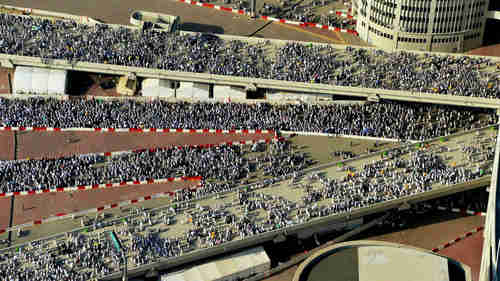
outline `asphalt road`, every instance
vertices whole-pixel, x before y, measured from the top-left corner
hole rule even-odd
[[[294,26],[272,23],[262,20],[253,20],[245,16],[181,3],[174,0],[145,0],[141,1],[131,0],[98,0],[76,1],[54,0],[4,0],[2,4],[61,12],[92,17],[110,23],[129,24],[129,16],[133,10],[145,10],[181,16],[181,29],[185,30],[246,36],[252,35],[256,37],[331,43],[339,43],[348,42],[352,43],[361,42],[354,36],[346,33],[330,32],[313,28],[304,29]]]

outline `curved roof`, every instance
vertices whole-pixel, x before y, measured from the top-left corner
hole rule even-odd
[[[299,266],[292,281],[358,281],[381,280],[390,281],[394,280],[417,281],[468,281],[472,280],[469,267],[451,259],[426,250],[399,244],[376,241],[357,241],[337,244],[319,251],[311,256]]]

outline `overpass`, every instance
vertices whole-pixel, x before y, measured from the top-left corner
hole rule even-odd
[[[183,82],[240,87],[249,91],[254,91],[258,89],[264,89],[272,91],[276,91],[297,92],[309,94],[319,94],[340,95],[373,99],[385,99],[389,100],[464,106],[496,109],[500,107],[500,99],[496,99],[462,96],[447,95],[372,88],[351,87],[323,84],[286,81],[219,75],[204,73],[184,72],[114,65],[90,63],[86,62],[45,59],[23,56],[0,54],[0,64],[5,67],[22,66],[29,66],[78,71],[101,73],[119,75],[125,75],[134,74],[138,77],[163,79]]]
[[[133,74],[139,77],[165,79],[187,85],[198,86],[220,86],[225,87],[230,86],[249,92],[260,90],[271,92],[286,92],[310,94],[341,95],[367,98],[371,100],[385,99],[390,100],[453,105],[488,108],[498,108],[500,104],[500,99],[448,95],[399,90],[388,90],[384,89],[340,86],[327,84],[296,82],[277,80],[253,78],[190,72],[172,71],[157,69],[106,64],[92,63],[81,61],[72,61],[13,55],[0,54],[0,66],[5,67],[28,66],[90,72],[120,75],[128,75]],[[251,45],[264,45],[270,53],[276,52],[279,47],[291,42],[283,40],[253,38],[224,35],[217,36],[226,42],[235,40],[242,41]],[[329,44],[297,42],[292,42],[310,46],[328,46],[338,50],[339,54],[345,51],[346,46]],[[99,23],[94,20],[71,15],[67,15],[67,19],[77,20],[82,24],[93,25]],[[138,29],[136,27],[108,24],[112,28],[124,27],[130,29]],[[489,70],[488,77],[494,77],[500,74],[494,70]],[[465,55],[432,53],[432,54],[460,57]],[[52,12],[37,10],[37,14],[50,15]],[[418,55],[424,55],[428,53],[415,51],[410,53]],[[487,57],[494,62],[500,63],[500,59]],[[56,17],[65,17],[60,13],[56,13]],[[180,34],[194,34],[191,32],[180,32]],[[479,56],[464,56],[475,58]],[[376,49],[367,47],[362,49]]]
[[[128,263],[129,277],[142,275],[146,273],[170,268],[197,260],[263,243],[267,241],[278,241],[289,236],[304,237],[313,233],[336,227],[342,228],[367,215],[402,208],[428,200],[488,185],[491,177],[486,175],[469,182],[452,185],[434,185],[432,191],[418,192],[408,196],[379,203],[345,212],[320,217],[316,217],[281,228],[242,238],[238,236],[228,242],[215,246],[207,246],[200,243],[191,251],[186,251],[177,257],[162,258],[156,262],[145,265],[136,265],[131,259]],[[429,144],[429,149],[442,156],[446,163],[450,165],[463,165],[467,168],[472,168],[479,164],[492,161],[477,163],[464,159],[459,149],[442,149],[446,147],[452,148],[475,143],[489,143],[496,131],[491,130],[492,126],[469,131],[456,133],[443,142],[443,138],[438,138],[424,142]],[[234,202],[237,197],[237,189],[219,194],[211,194],[204,198],[200,198],[187,203],[191,206],[175,212],[175,222],[167,226],[155,224],[146,226],[144,233],[152,231],[169,238],[184,237],[185,232],[191,229],[192,225],[186,221],[190,214],[197,209],[192,206],[219,206]],[[253,189],[255,193],[285,197],[288,201],[300,203],[304,192],[303,188],[298,188],[282,180],[279,187],[274,185]],[[110,230],[121,229],[125,226],[124,219],[128,218],[130,225],[137,225],[138,219],[143,218],[142,214],[135,214],[122,217],[115,217],[107,221],[104,227],[96,229],[87,233],[87,227],[71,230],[70,232],[81,232],[85,235],[101,236],[98,233],[105,233]],[[308,169],[303,172],[312,173],[321,172],[332,178],[340,178],[345,176],[346,172],[338,169],[337,162],[332,162],[324,165]],[[359,170],[367,163],[380,159],[381,151],[342,161],[347,165]],[[152,221],[158,221],[163,212],[169,212],[170,204],[165,205],[158,203],[157,208],[150,210]],[[35,244],[44,244],[54,247],[58,241],[66,239],[67,235],[64,233],[45,238]],[[408,154],[421,148],[419,144],[411,143],[400,147],[404,154]],[[28,250],[34,243],[29,242],[11,247],[0,251],[17,251],[21,248]],[[238,216],[244,213],[238,205],[227,207],[228,212]],[[258,223],[265,217],[265,212],[251,212]],[[101,280],[117,280],[122,275],[117,271]],[[319,206],[329,204],[331,200],[327,198],[317,202]],[[126,247],[130,248],[127,244],[131,239],[123,239]],[[295,213],[290,213],[290,217],[294,217]],[[319,186],[319,182],[311,184]],[[305,177],[302,181],[308,181]],[[247,185],[239,188],[247,188]],[[129,253],[130,257],[135,253]]]
[[[352,221],[368,215],[401,208],[412,205],[432,199],[485,186],[489,184],[491,179],[490,176],[486,176],[470,182],[447,186],[437,186],[433,190],[412,195],[407,197],[376,204],[372,206],[356,209],[350,212],[337,214],[313,219],[308,222],[251,236],[244,239],[237,239],[223,244],[219,246],[198,249],[194,251],[186,253],[177,257],[161,259],[157,262],[143,266],[129,267],[129,277],[141,276],[147,273],[147,272],[165,270],[191,262],[202,259],[271,241],[275,241],[290,236],[296,236],[300,237],[304,235],[311,234],[336,225],[345,225]],[[462,132],[451,136],[447,143],[440,143],[440,137],[431,141],[436,147],[443,146],[449,147],[463,142],[470,143],[477,141],[473,136],[478,132],[489,135],[496,135],[496,131],[493,132],[482,129],[478,129],[470,132]],[[375,159],[379,159],[380,151],[376,153],[345,161],[345,163],[358,169],[365,163],[369,163]],[[334,169],[337,163],[330,163],[322,166],[306,170],[309,172],[315,171],[324,173],[337,179],[342,174],[334,171]],[[269,192],[276,194],[285,194],[290,197],[297,190],[282,183],[280,187],[270,187]],[[120,276],[119,272],[101,279],[104,281],[118,280]],[[212,204],[222,204],[224,202],[211,200]],[[459,160],[456,158],[452,157],[448,163]],[[416,144],[411,144],[403,147],[413,148]],[[198,201],[197,204],[204,206],[203,201]],[[446,158],[456,154],[446,154],[449,156],[441,155]],[[231,192],[227,192],[223,197],[230,196]],[[268,193],[266,191],[256,190],[258,192]],[[316,202],[321,205],[322,201]],[[300,196],[295,196],[295,198],[300,198]]]

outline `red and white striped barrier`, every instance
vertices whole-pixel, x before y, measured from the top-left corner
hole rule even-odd
[[[434,248],[433,247],[432,252],[438,252],[444,249],[449,247],[455,243],[456,243],[480,231],[484,230],[484,226],[480,226],[464,234],[459,237],[444,244],[436,248]]]
[[[212,144],[190,145],[175,145],[166,147],[162,147],[145,149],[138,149],[130,151],[126,151],[118,152],[115,154],[132,152],[134,153],[143,152],[147,151],[154,152],[158,150],[167,149],[175,147],[179,149],[190,148],[210,148],[225,145],[246,145],[258,143],[269,143],[273,141],[281,141],[285,139],[283,137],[279,138],[276,136],[275,135],[272,139],[246,140],[225,142],[217,144]]]
[[[198,181],[202,179],[201,177],[169,177],[171,178],[159,179],[154,179],[139,181],[131,181],[112,183],[99,184],[89,185],[83,185],[71,187],[63,187],[50,189],[46,189],[31,191],[10,192],[4,193],[0,193],[0,197],[21,196],[39,194],[61,192],[70,192],[86,190],[100,189],[117,187],[121,187],[129,185],[136,185],[155,184],[172,182],[183,181]]]
[[[105,188],[118,187],[128,185],[138,185],[170,182],[179,181],[190,181],[201,180],[201,177],[170,177],[172,178],[137,181],[131,181],[115,183],[111,183],[88,185],[84,185],[72,187],[63,187],[57,188],[27,191],[0,193],[0,197],[21,196],[39,194],[57,192],[71,192],[79,190],[85,190]],[[193,145],[185,146],[172,146],[164,148],[159,148],[139,149],[128,151],[97,153],[105,156],[109,156],[127,153],[136,153],[148,151],[153,152],[160,149],[167,149],[172,147],[176,147],[179,149],[184,149],[185,147],[194,148],[192,147],[209,148],[224,145],[245,145],[259,143],[269,143],[276,140],[281,141],[284,139],[274,136],[273,139],[247,140],[246,141],[226,142],[218,144]]]
[[[159,149],[166,149],[176,147],[179,149],[183,149],[184,147],[195,148],[193,147],[207,148],[224,145],[240,145],[260,143],[269,143],[273,140],[283,140],[283,138],[278,138],[275,134],[272,139],[267,139],[247,140],[224,142],[217,144],[212,144],[190,145],[174,145],[166,147],[147,148],[130,150],[123,151],[105,152],[87,153],[82,155],[97,155],[101,156],[108,157],[114,156],[122,154],[134,153],[148,151],[153,152]],[[19,159],[17,160],[9,160],[12,161],[25,161],[30,159]]]
[[[63,128],[41,127],[11,127],[7,126],[5,127],[0,127],[0,131],[77,131],[100,132],[123,132],[146,133],[150,132],[165,133],[203,133],[226,134],[275,134],[275,132],[271,130],[249,130],[245,129],[233,130],[209,129],[188,129],[176,128],[178,129],[170,128]]]
[[[436,209],[442,211],[449,211],[455,213],[460,213],[465,215],[478,216],[486,216],[486,212],[480,212],[472,210],[463,209],[457,208],[451,208],[443,206],[437,206]],[[424,207],[429,208],[434,208],[432,205],[426,204],[425,203]]]
[[[326,25],[319,24],[307,22],[301,22],[293,21],[285,19],[280,19],[272,17],[266,16],[260,16],[261,19],[287,24],[297,25],[303,27],[315,27],[317,28],[331,30],[331,31],[349,33],[358,36],[358,34],[355,30],[338,28],[339,27],[333,27]],[[208,3],[202,3],[197,1],[183,0],[177,0],[187,4],[194,5],[202,7],[212,8],[223,11],[230,12],[243,15],[248,15],[250,14],[244,11],[245,10],[229,8],[221,6]]]
[[[0,234],[3,233],[16,230],[51,222],[66,219],[73,218],[86,215],[90,213],[96,213],[101,212],[105,210],[117,208],[139,203],[145,201],[167,197],[173,197],[175,192],[162,192],[134,199],[124,201],[117,203],[109,204],[102,206],[90,209],[80,211],[72,213],[58,213],[52,216],[14,226],[10,228],[4,229],[0,229]]]
[[[351,19],[353,19],[355,18],[351,15],[345,12],[337,11],[336,10],[335,14],[340,17]]]

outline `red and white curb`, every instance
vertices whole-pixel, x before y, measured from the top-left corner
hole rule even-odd
[[[80,211],[72,213],[58,213],[54,215],[49,217],[36,220],[22,224],[13,226],[14,227],[4,229],[0,229],[0,234],[7,232],[25,228],[42,224],[70,218],[72,219],[76,217],[86,215],[90,213],[96,213],[101,212],[105,210],[117,208],[139,203],[145,201],[167,197],[173,197],[175,193],[173,192],[160,192],[162,193],[157,193],[143,197],[138,198],[124,201],[117,203],[109,204],[102,206],[90,209]],[[199,183],[195,188],[199,187],[200,185]]]
[[[459,237],[444,244],[436,248],[434,248],[433,247],[432,252],[438,252],[444,249],[449,247],[454,244],[468,237],[473,235],[473,234],[478,232],[484,230],[484,226],[480,226],[464,234]]]
[[[354,30],[349,29],[345,29],[319,24],[307,22],[300,22],[266,16],[260,16],[260,18],[265,20],[282,23],[296,25],[303,27],[314,27],[322,29],[325,29],[337,32],[341,32],[353,34],[357,36],[358,32]],[[228,8],[223,6],[216,5],[208,3],[202,3],[197,1],[183,0],[177,0],[177,1],[192,5],[203,7],[212,8],[218,10],[244,15],[250,15],[243,10],[239,9]]]
[[[429,208],[434,208],[441,211],[449,211],[455,213],[460,213],[465,215],[478,216],[486,216],[486,212],[480,212],[472,210],[463,209],[457,208],[450,208],[443,206],[439,206],[435,207],[431,205],[427,204],[425,204],[424,207]]]
[[[175,147],[179,149],[188,148],[193,148],[197,147],[202,148],[208,148],[225,145],[243,145],[259,143],[269,143],[272,141],[278,140],[280,141],[284,139],[278,138],[275,134],[272,139],[262,139],[248,140],[234,141],[224,142],[216,144],[210,144],[188,145],[173,145],[165,147],[147,148],[143,148],[123,151],[105,152],[101,152],[81,154],[82,155],[95,155],[107,157],[117,156],[118,155],[134,153],[148,151],[153,152],[160,149],[166,149]],[[26,161],[32,159],[27,159],[9,160],[12,161]],[[58,157],[54,157],[51,159],[61,158],[65,156],[60,156]]]
[[[209,148],[226,145],[230,146],[233,145],[246,145],[260,143],[270,143],[273,141],[281,141],[285,139],[283,138],[279,138],[275,136],[273,139],[246,140],[225,142],[217,144],[212,144],[190,145],[174,145],[165,147],[151,148],[138,149],[130,151],[125,151],[119,152],[116,154],[121,154],[133,152],[133,153],[146,152],[144,151],[154,152],[158,150],[168,149],[170,148],[174,148],[174,147],[180,150],[186,148]]]
[[[20,196],[58,192],[72,192],[80,190],[86,190],[107,188],[124,186],[127,185],[137,185],[161,183],[181,181],[194,181],[201,180],[201,177],[169,177],[171,178],[137,181],[127,181],[115,183],[111,183],[88,185],[84,185],[72,187],[64,187],[48,189],[44,189],[31,191],[9,192],[5,193],[0,193],[0,197]],[[233,142],[226,142],[218,144],[193,145],[187,146],[174,146],[163,148],[137,149],[136,150],[115,152],[107,152],[102,154],[109,156],[127,153],[138,153],[148,151],[153,152],[157,150],[166,149],[174,147],[180,149],[198,147],[203,148],[207,148],[225,145],[243,145],[259,143],[269,143],[276,140],[281,141],[283,138],[274,137],[273,139],[268,139],[252,140]],[[26,160],[18,160],[22,162]]]
[[[275,134],[275,132],[271,130],[249,130],[245,129],[233,130],[211,129],[202,129],[160,128],[64,128],[42,127],[12,127],[7,126],[3,127],[0,127],[0,131],[66,131],[77,131],[100,132],[123,132],[146,133],[150,132],[165,133],[203,133],[226,134]]]
[[[337,11],[336,10],[335,14],[340,17],[351,19],[353,19],[355,18],[351,15],[345,12]]]
[[[0,193],[0,197],[21,196],[40,194],[48,193],[63,192],[70,192],[88,190],[100,189],[118,187],[122,187],[130,185],[136,185],[155,184],[172,182],[185,181],[198,181],[202,179],[201,177],[169,177],[171,178],[159,179],[155,179],[139,181],[127,181],[115,183],[111,183],[88,185],[84,185],[72,187],[65,187],[49,189],[30,191],[10,192],[4,193]]]

